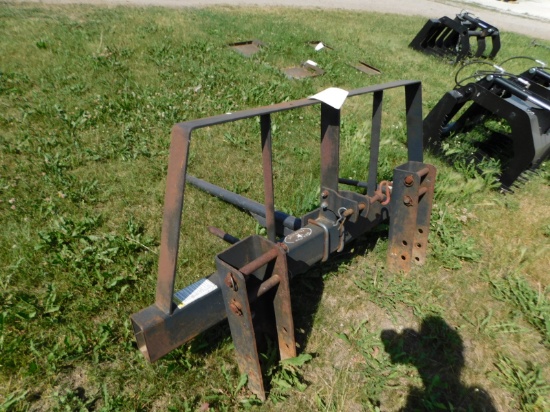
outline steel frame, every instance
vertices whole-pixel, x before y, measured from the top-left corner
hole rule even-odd
[[[486,39],[490,37],[492,44],[492,48],[488,55],[489,58],[494,58],[500,49],[500,34],[498,29],[482,20],[467,13],[456,14],[455,20],[445,16],[438,19],[429,19],[411,42],[409,47],[427,54],[439,56],[444,56],[451,55],[456,56],[456,62],[460,61],[469,56],[480,57],[484,55],[486,48]],[[473,52],[470,43],[470,37],[476,38],[477,44],[477,49]]]
[[[505,191],[512,191],[512,187],[525,171],[536,169],[540,163],[550,156],[550,93],[548,89],[534,82],[521,81],[521,76],[506,78],[498,73],[486,76],[477,82],[457,87],[445,94],[424,120],[424,146],[440,154],[443,141],[454,133],[467,132],[490,116],[506,119],[512,131],[509,135],[494,133],[484,145],[483,153],[499,150],[511,153],[508,164],[502,171],[500,178],[501,188]],[[472,103],[458,118],[454,119],[463,107],[469,103]]]
[[[265,396],[252,315],[256,301],[267,300],[274,309],[281,358],[294,357],[296,353],[288,284],[289,278],[306,271],[314,264],[327,260],[331,254],[341,251],[346,244],[389,218],[390,224],[388,259],[392,270],[408,272],[413,264],[422,264],[425,259],[436,170],[434,166],[423,164],[421,85],[419,81],[397,81],[390,83],[351,90],[348,97],[372,94],[373,106],[368,181],[362,182],[339,178],[340,110],[313,99],[304,99],[176,124],[172,130],[165,198],[165,202],[155,303],[131,316],[138,347],[148,361],[155,361],[212,326],[228,318],[241,372],[248,374],[250,388],[262,400]],[[216,256],[217,272],[176,293],[184,293],[208,284],[210,288],[197,299],[185,305],[176,305],[174,290],[185,188],[187,181],[250,212],[267,228],[267,239],[254,235],[240,241],[216,228],[210,230],[234,245]],[[274,209],[271,118],[272,114],[320,104],[321,193],[318,208],[298,219]],[[188,157],[192,134],[196,129],[258,117],[261,125],[261,141],[264,184],[264,205],[260,204],[201,180],[187,175]],[[408,162],[395,169],[393,182],[377,182],[377,175],[384,91],[404,87],[407,132]],[[354,185],[366,188],[366,194],[340,190],[340,184]]]

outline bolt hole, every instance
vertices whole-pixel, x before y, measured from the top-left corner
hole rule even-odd
[[[406,256],[404,255],[402,255],[401,258],[402,260],[406,260]]]
[[[285,345],[287,348],[288,349],[291,347],[289,345],[285,343]]]
[[[284,326],[282,329],[284,333],[287,333],[287,330]]]
[[[408,246],[406,245],[408,244],[406,240],[403,240],[402,243],[404,246]]]
[[[420,228],[419,227],[418,232],[422,234],[423,233],[423,229]]]
[[[420,260],[420,258],[419,257],[415,257],[415,259],[418,263]]]
[[[422,244],[421,243],[417,243],[416,246],[417,248],[421,248],[422,246]]]

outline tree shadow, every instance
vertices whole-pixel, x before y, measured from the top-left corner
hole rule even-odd
[[[410,387],[406,405],[400,410],[404,412],[442,410],[488,412],[497,412],[489,394],[480,387],[463,385],[460,379],[461,371],[464,366],[464,348],[461,336],[441,318],[436,316],[429,316],[424,319],[419,331],[411,329],[405,329],[401,334],[393,330],[383,330],[380,336],[386,351],[390,355],[392,363],[399,364],[413,365],[417,368],[423,383],[423,388]]]

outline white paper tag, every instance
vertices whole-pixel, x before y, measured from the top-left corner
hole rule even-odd
[[[307,60],[305,63],[310,65],[313,66],[317,66],[319,65],[315,62],[311,60]]]
[[[320,42],[316,45],[315,50],[316,51],[318,51],[324,48],[325,47],[323,43],[321,42]]]
[[[318,100],[327,104],[339,110],[344,103],[349,93],[349,92],[343,89],[338,88],[334,87],[330,87],[308,98]]]

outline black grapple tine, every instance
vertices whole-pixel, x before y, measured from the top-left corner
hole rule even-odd
[[[424,146],[441,155],[443,141],[456,133],[467,134],[475,127],[484,125],[485,120],[493,118],[508,125],[509,131],[497,132],[484,128],[486,140],[475,144],[477,151],[470,155],[471,159],[478,161],[491,157],[500,160],[501,164],[500,182],[504,188],[511,188],[524,172],[537,166],[550,156],[550,90],[532,82],[528,87],[514,76],[508,78],[496,73],[476,82],[461,86],[445,94],[424,120]],[[527,70],[525,76],[534,76],[534,72]],[[467,110],[461,110],[467,105]]]
[[[497,28],[487,23],[468,13],[465,12],[457,15],[454,19],[444,16],[438,19],[429,19],[415,37],[409,45],[409,47],[427,54],[442,56],[455,56],[455,62],[460,61],[470,56],[481,57],[485,55],[486,47],[486,38],[490,37],[493,45],[492,49],[488,57],[494,58],[500,47],[500,39],[499,32]],[[477,47],[475,51],[471,50],[470,37],[475,37],[477,42]]]

